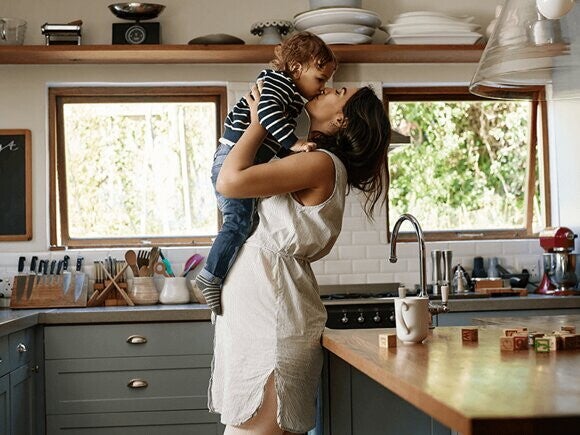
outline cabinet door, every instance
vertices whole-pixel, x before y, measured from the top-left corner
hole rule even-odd
[[[3,434],[10,435],[10,394],[9,375],[5,375],[7,376],[0,377],[0,433]]]
[[[190,411],[175,411],[153,412],[88,414],[56,415],[47,417],[47,435],[63,435],[73,433],[77,435],[196,435],[218,435],[223,433],[223,427],[218,422],[218,416],[207,411],[192,410]]]
[[[11,428],[12,434],[25,435],[30,435],[34,434],[34,425],[35,421],[33,401],[34,396],[33,377],[30,364],[26,364],[15,370],[10,373],[10,377],[11,421]]]

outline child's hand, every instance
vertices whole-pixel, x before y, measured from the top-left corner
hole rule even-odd
[[[299,139],[291,148],[292,151],[297,152],[307,152],[311,151],[316,150],[317,146],[316,143],[312,142],[304,141],[306,140]]]

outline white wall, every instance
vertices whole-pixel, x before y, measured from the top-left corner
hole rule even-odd
[[[62,258],[63,251],[48,252],[48,165],[47,142],[47,87],[54,84],[101,83],[207,84],[252,81],[260,65],[40,65],[24,66],[0,65],[0,128],[24,128],[32,130],[33,166],[33,240],[28,242],[0,243],[0,278],[5,278],[14,272],[18,255],[35,253],[45,257]],[[417,243],[401,244],[398,248],[400,261],[394,265],[387,262],[386,225],[384,216],[371,223],[367,222],[356,196],[348,198],[342,235],[329,256],[313,265],[320,284],[372,283],[398,281],[411,285],[418,281]],[[257,41],[247,30],[253,22],[269,18],[290,18],[298,12],[308,9],[308,1],[214,0],[210,2],[199,0],[166,0],[167,10],[160,16],[165,43],[184,43],[195,36],[211,33],[228,33],[244,38],[249,44]],[[578,103],[564,103],[553,106],[551,136],[553,202],[556,218],[553,223],[572,227],[576,232],[580,232],[580,172],[577,161],[580,124],[573,117],[578,110]],[[115,19],[106,7],[112,1],[44,0],[1,0],[0,16],[18,16],[30,21],[26,44],[41,44],[40,25],[45,22],[59,23],[82,18],[84,43],[108,43],[110,39],[110,25]],[[445,65],[373,65],[342,65],[335,77],[336,81],[379,81],[390,86],[405,84],[468,84],[475,69],[475,64]],[[519,269],[531,262],[537,262],[541,252],[537,240],[514,241],[434,243],[428,245],[428,249],[453,249],[456,263],[460,262],[471,270],[473,256],[498,256],[502,265]],[[496,2],[491,0],[448,1],[435,4],[429,0],[363,0],[363,7],[376,11],[385,21],[400,12],[436,8],[451,13],[476,15],[476,21],[485,27],[492,17]],[[169,259],[178,265],[195,252],[207,255],[207,248],[169,250]],[[122,259],[122,250],[82,252],[88,263],[110,254]]]

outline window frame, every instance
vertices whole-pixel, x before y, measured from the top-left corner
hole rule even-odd
[[[546,228],[551,226],[551,201],[550,188],[548,126],[547,106],[544,87],[539,86],[522,89],[521,94],[531,102],[529,139],[528,144],[528,156],[524,184],[526,186],[524,227],[509,229],[483,230],[476,230],[424,231],[425,241],[466,241],[512,239],[533,239],[538,237],[538,233],[533,231],[533,196],[530,192],[535,190],[536,181],[540,176],[539,191]],[[429,87],[383,87],[383,104],[388,115],[389,113],[389,102],[404,101],[493,101],[492,99],[484,98],[471,94],[467,86],[433,86]],[[386,218],[387,240],[391,241],[391,229],[389,215],[389,192],[387,192],[386,205]],[[399,241],[417,241],[414,232],[400,232],[398,237]],[[538,165],[536,174],[536,159]]]
[[[154,102],[161,97],[163,102],[212,102],[216,104],[216,148],[227,114],[227,90],[225,86],[145,86],[127,87],[105,86],[49,87],[48,92],[49,114],[48,120],[49,172],[49,215],[50,227],[49,231],[50,249],[79,248],[94,248],[161,245],[166,246],[206,246],[211,244],[215,235],[180,237],[159,237],[93,238],[79,239],[70,237],[68,226],[68,208],[66,186],[66,169],[63,114],[63,104],[70,103],[123,102]],[[221,225],[221,215],[216,207],[216,217],[219,229]]]

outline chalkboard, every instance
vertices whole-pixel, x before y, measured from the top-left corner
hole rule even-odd
[[[32,210],[31,163],[31,134],[29,130],[0,130],[0,241],[13,241],[30,240],[32,236]]]

